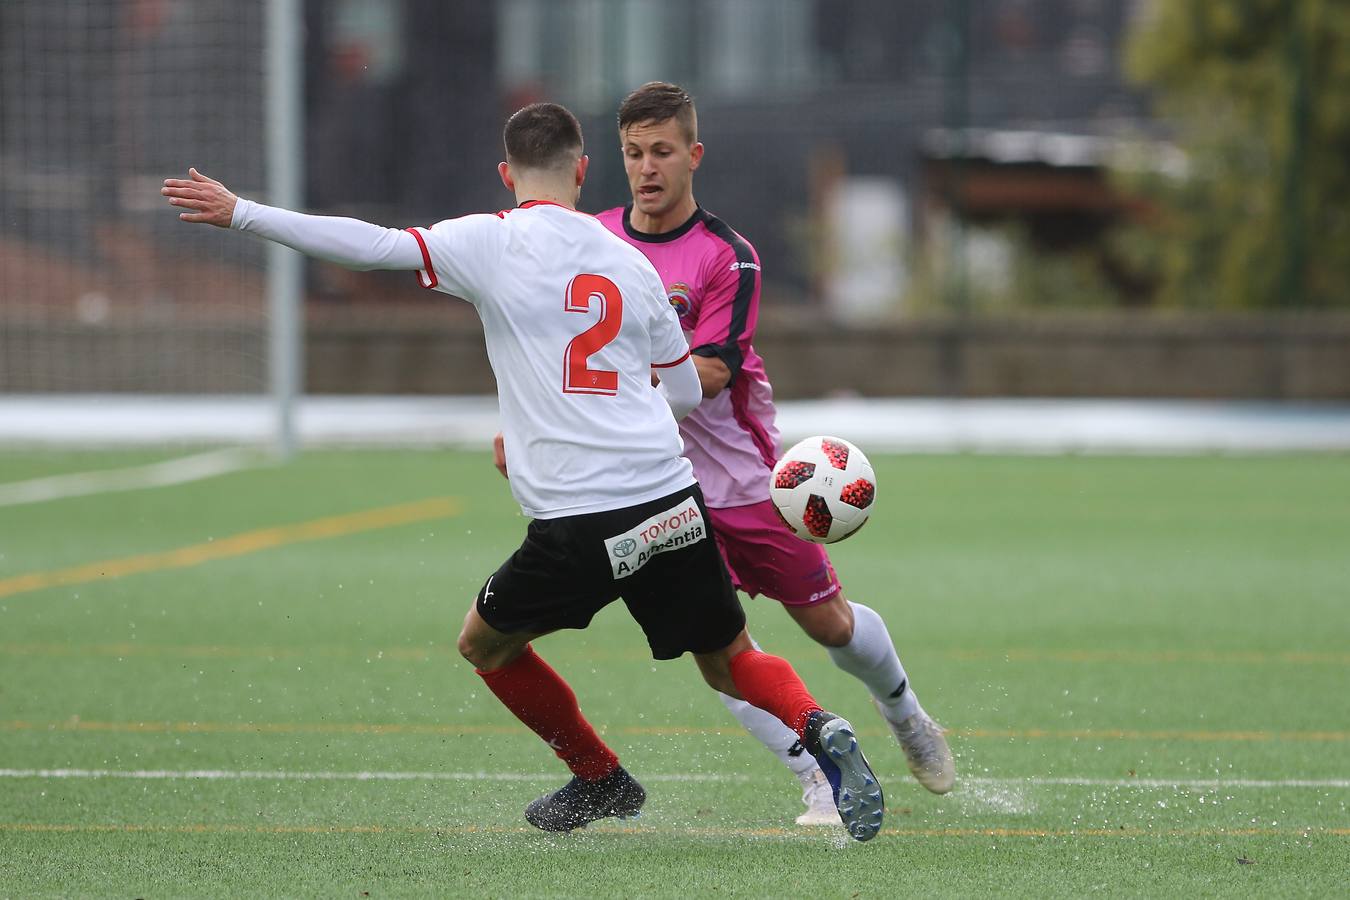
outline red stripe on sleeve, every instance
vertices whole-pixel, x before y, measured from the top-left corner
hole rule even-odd
[[[678,365],[690,358],[690,353],[687,351],[684,355],[674,361],[666,363],[653,363],[651,367],[654,368],[670,368]]]
[[[428,277],[424,279],[421,271],[415,273],[420,286],[426,289],[432,289],[438,286],[438,281],[428,249],[423,238],[415,227],[406,229],[418,242],[424,262],[424,269]]]

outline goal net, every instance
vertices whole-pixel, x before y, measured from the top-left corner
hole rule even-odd
[[[158,192],[163,178],[184,173],[189,165],[220,177],[242,194],[260,195],[264,176],[264,0],[127,0],[6,0],[0,4],[0,393],[264,393],[268,386],[264,247],[260,242],[227,238],[213,228],[182,224]]]

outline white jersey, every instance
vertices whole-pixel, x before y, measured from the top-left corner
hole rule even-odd
[[[688,355],[688,346],[656,270],[640,252],[615,236],[593,217],[550,202],[531,202],[503,213],[471,215],[409,230],[420,244],[424,265],[417,275],[422,286],[464,298],[476,307],[484,327],[487,352],[498,383],[503,432],[512,492],[526,516],[552,518],[631,506],[678,491],[695,483],[670,406],[650,384],[649,369],[679,365]]]

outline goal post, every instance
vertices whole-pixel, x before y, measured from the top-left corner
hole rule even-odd
[[[267,194],[272,204],[293,209],[301,207],[303,176],[303,55],[301,23],[301,0],[267,0],[265,85],[267,156]],[[303,390],[303,260],[297,251],[269,242],[267,291],[270,316],[269,339],[269,383],[275,414],[274,450],[280,459],[290,459],[298,449],[296,410],[298,396]]]
[[[194,166],[248,197],[294,206],[303,204],[301,0],[209,0],[115,3],[104,0],[6,0],[0,4],[0,393],[54,399],[57,395],[147,400],[166,395],[236,395],[275,420],[271,442],[283,457],[296,449],[295,408],[301,389],[302,265],[293,255],[270,252],[262,242],[182,224],[158,192],[162,180]]]

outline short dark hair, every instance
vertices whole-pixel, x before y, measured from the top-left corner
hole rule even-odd
[[[542,102],[528,105],[510,116],[504,128],[503,139],[508,163],[515,167],[533,169],[562,168],[581,156],[584,144],[579,121],[569,110],[559,104]]]
[[[687,91],[677,85],[665,82],[654,81],[643,85],[628,95],[620,105],[618,116],[618,126],[621,134],[631,125],[647,122],[662,123],[674,118],[681,128],[689,144],[697,142],[697,115],[693,99]]]

